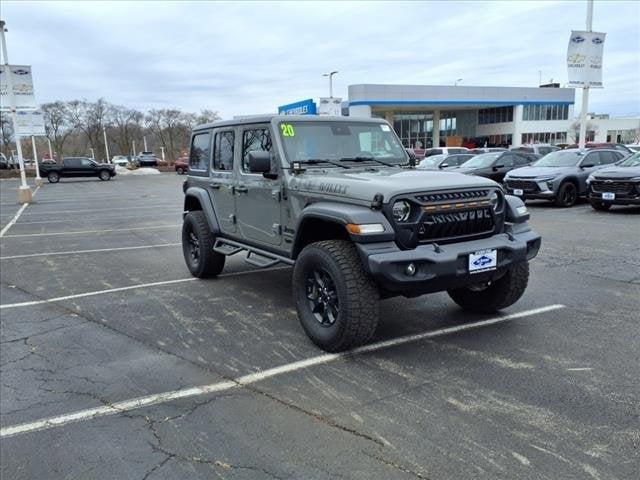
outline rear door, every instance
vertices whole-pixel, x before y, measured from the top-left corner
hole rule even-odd
[[[239,141],[240,148],[238,152],[239,161],[236,167],[238,181],[236,189],[236,203],[237,225],[240,235],[249,242],[275,246],[282,244],[281,219],[281,172],[277,171],[279,175],[277,179],[267,179],[261,174],[254,174],[249,171],[248,155],[250,151],[269,151],[273,155],[275,151],[272,145],[272,133],[269,124],[261,124],[257,125],[245,125],[239,130],[241,137]],[[279,170],[274,160],[273,165]]]
[[[66,177],[76,177],[80,176],[81,172],[81,167],[82,159],[75,157],[71,157],[63,160],[62,175]]]
[[[234,161],[236,149],[236,130],[233,128],[214,130],[213,147],[213,162],[208,184],[208,188],[210,195],[214,202],[214,209],[220,225],[221,231],[229,233],[235,233],[237,229],[236,224],[236,199],[235,195],[236,179],[236,174],[234,170]]]

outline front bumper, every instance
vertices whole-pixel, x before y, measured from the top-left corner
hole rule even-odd
[[[506,230],[511,234],[502,233],[483,239],[443,245],[435,248],[433,244],[422,245],[412,250],[400,250],[394,242],[356,244],[365,268],[380,287],[389,295],[402,295],[410,297],[493,280],[501,277],[508,266],[533,259],[537,254],[541,245],[541,236],[533,231],[527,226],[505,225]],[[497,250],[497,268],[492,271],[470,274],[468,268],[469,254],[482,250],[493,250]],[[416,273],[412,276],[407,275],[404,270],[411,262],[416,266]]]
[[[600,202],[604,204],[615,205],[640,205],[640,194],[635,195],[633,194],[616,194],[614,200],[602,200],[602,193],[598,192],[589,191],[588,196],[588,200],[593,201]]]

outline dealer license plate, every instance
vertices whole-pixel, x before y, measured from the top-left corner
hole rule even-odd
[[[606,192],[602,194],[602,199],[607,200],[614,200],[615,198],[615,193],[607,192]]]
[[[513,191],[514,195],[521,196],[525,193],[524,192],[522,189],[514,189]]]
[[[472,253],[469,256],[468,265],[470,274],[478,273],[497,269],[497,250],[493,249],[491,250],[483,250]]]

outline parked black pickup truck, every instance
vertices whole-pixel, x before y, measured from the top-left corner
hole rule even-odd
[[[66,157],[61,164],[41,164],[40,167],[42,176],[46,175],[50,183],[57,183],[63,177],[97,177],[104,181],[109,180],[116,175],[115,166],[111,164],[99,163],[89,158],[81,157]]]

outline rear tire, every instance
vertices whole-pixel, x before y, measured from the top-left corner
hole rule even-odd
[[[481,290],[472,289],[468,287],[447,290],[449,295],[459,306],[466,310],[479,313],[492,313],[510,306],[519,300],[524,293],[528,284],[529,272],[529,266],[528,262],[523,262],[515,265],[509,268],[504,276],[497,280],[492,282],[485,288]]]
[[[60,179],[60,175],[56,172],[49,172],[47,176],[49,182],[52,183],[58,183]]]
[[[611,208],[611,204],[600,202],[591,199],[590,203],[593,209],[600,211],[607,211]]]
[[[568,181],[560,185],[555,202],[556,206],[565,208],[573,206],[576,202],[578,198],[578,188],[572,181]]]
[[[182,241],[183,253],[187,267],[193,276],[199,278],[208,278],[217,276],[223,270],[225,262],[225,255],[213,251],[213,247],[215,243],[215,237],[210,230],[205,216],[202,211],[191,211],[184,217],[182,232]]]
[[[300,323],[311,340],[319,347],[328,352],[342,351],[366,343],[373,335],[376,329],[379,317],[379,292],[377,286],[365,271],[355,248],[351,242],[342,240],[329,240],[310,244],[303,249],[296,262],[293,274],[293,294]]]

